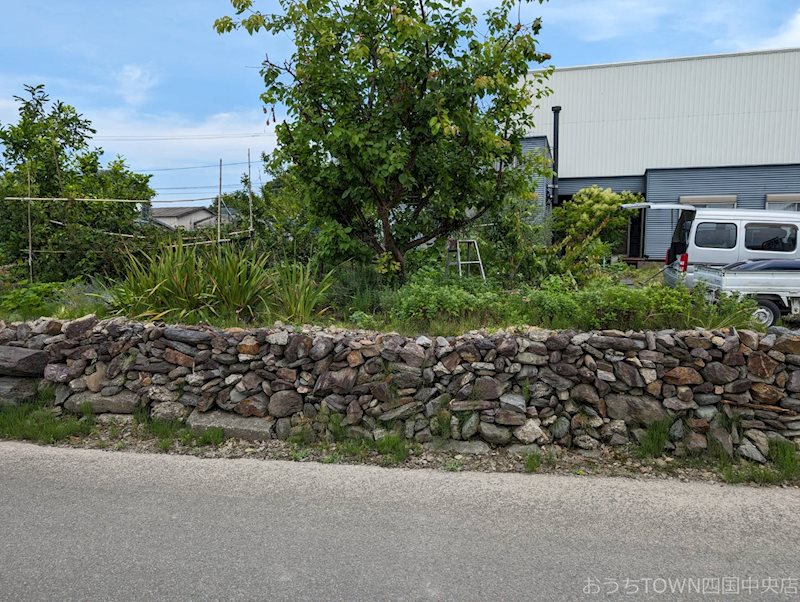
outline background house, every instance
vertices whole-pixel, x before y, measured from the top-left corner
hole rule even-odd
[[[215,215],[208,209],[198,206],[182,207],[155,207],[151,208],[149,214],[152,219],[172,229],[179,229],[192,230],[198,227],[198,223]]]
[[[175,229],[193,230],[201,228],[215,228],[217,224],[217,213],[206,207],[198,206],[185,206],[183,207],[154,207],[149,210],[149,216],[151,220],[170,229]],[[221,218],[221,223],[225,225],[239,221],[239,214],[234,210],[223,206]]]
[[[582,188],[595,184],[618,191],[626,190],[644,194],[649,202],[690,204],[703,206],[798,210],[800,206],[800,48],[658,60],[557,69],[549,83],[553,91],[535,112],[536,127],[524,142],[527,151],[552,153],[555,106],[560,106],[557,193],[552,196],[553,182],[541,182],[540,203],[560,204]],[[630,221],[628,255],[663,260],[678,211],[652,211]]]

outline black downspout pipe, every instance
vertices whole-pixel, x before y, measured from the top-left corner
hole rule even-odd
[[[553,150],[552,148],[553,164],[552,191],[552,207],[558,206],[558,188],[559,152],[559,119],[561,108],[561,106],[552,106],[553,116]]]

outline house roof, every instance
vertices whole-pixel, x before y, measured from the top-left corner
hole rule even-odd
[[[152,207],[149,214],[154,218],[178,218],[197,212],[204,212],[211,215],[211,211],[204,207],[200,206],[186,206],[182,207]]]

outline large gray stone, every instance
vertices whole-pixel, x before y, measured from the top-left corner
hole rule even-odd
[[[0,375],[5,376],[18,376],[41,377],[44,375],[44,369],[48,362],[48,354],[43,351],[31,350],[19,347],[0,346]]]
[[[313,392],[318,395],[323,396],[329,393],[349,393],[352,389],[355,383],[358,372],[353,368],[347,368],[337,371],[327,371],[320,376],[317,381]]]
[[[151,418],[164,421],[183,421],[190,408],[188,408],[179,402],[173,401],[167,401],[169,402],[153,403],[151,407]]]
[[[82,404],[88,404],[92,409],[95,414],[106,413],[111,413],[128,414],[133,413],[136,408],[139,404],[139,396],[135,392],[124,390],[117,394],[112,396],[105,396],[100,393],[95,393],[88,391],[79,392],[72,395],[65,401],[64,408],[69,411],[76,413],[80,412]]]
[[[506,445],[511,441],[512,435],[511,431],[507,428],[486,422],[480,422],[479,431],[483,439],[491,443],[499,445]]]
[[[275,393],[269,398],[268,411],[270,415],[279,418],[291,415],[302,410],[303,402],[302,396],[294,390],[283,390]]]
[[[610,394],[605,397],[608,416],[614,419],[622,419],[628,424],[640,424],[645,426],[668,417],[668,413],[662,404],[657,399],[647,396],[640,396],[616,394]]]
[[[744,439],[737,449],[738,455],[748,460],[754,461],[761,464],[765,464],[767,460],[755,445],[747,439]]]
[[[0,407],[5,407],[16,406],[20,404],[29,402],[35,399],[40,381],[37,379],[18,377],[0,377]]]
[[[481,454],[488,453],[491,449],[487,443],[483,441],[477,440],[464,441],[448,440],[439,438],[425,444],[425,448],[434,451],[444,451],[462,454]]]
[[[183,328],[168,327],[164,329],[163,337],[167,339],[193,345],[200,343],[207,343],[211,341],[211,334],[206,331]]]
[[[221,428],[225,436],[254,441],[270,440],[274,423],[274,418],[244,417],[231,413],[214,410],[204,413],[194,410],[185,421],[194,432],[199,434],[211,428]]]

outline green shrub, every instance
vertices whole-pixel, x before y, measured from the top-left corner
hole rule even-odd
[[[265,313],[267,299],[270,295],[271,278],[265,257],[230,246],[184,246],[179,243],[164,247],[152,255],[130,256],[127,270],[123,279],[112,284],[108,291],[111,304],[120,312],[136,318],[163,319],[193,323],[213,321],[251,321]]]
[[[302,323],[308,323],[317,318],[328,310],[323,305],[328,290],[332,285],[334,280],[332,271],[325,274],[318,278],[310,260],[304,264],[292,261],[283,262],[276,267],[273,274],[274,282],[271,304],[274,313],[280,318],[287,321]]]

